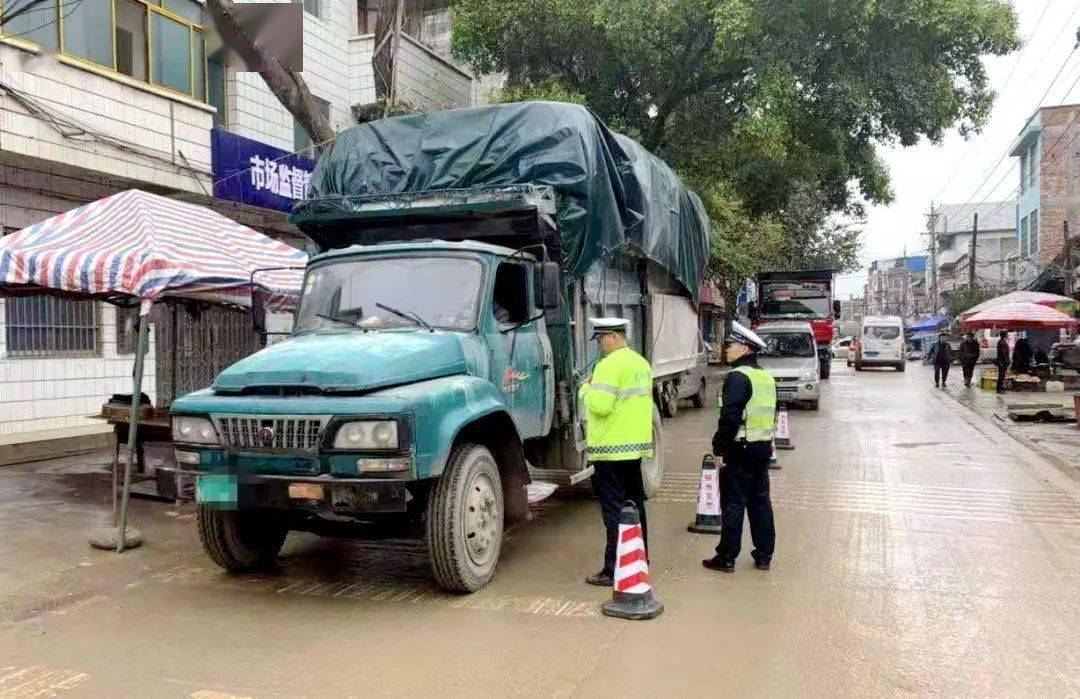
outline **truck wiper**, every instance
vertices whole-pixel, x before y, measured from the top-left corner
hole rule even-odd
[[[421,326],[430,332],[435,332],[434,328],[413,311],[405,312],[385,305],[381,303],[374,304],[379,308],[406,320],[412,321],[416,324]]]

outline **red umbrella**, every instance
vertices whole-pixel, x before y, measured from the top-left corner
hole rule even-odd
[[[1076,300],[1069,297],[1049,293],[1029,291],[1014,291],[991,299],[975,306],[963,312],[960,316],[963,319],[986,310],[992,307],[1004,304],[1022,302],[1028,302],[1052,308],[1067,314],[1075,310],[1078,304]]]
[[[1078,325],[1080,321],[1050,307],[1029,302],[1015,302],[994,305],[979,312],[963,318],[961,322],[966,329],[991,328],[1006,330],[1035,329],[1056,329]]]

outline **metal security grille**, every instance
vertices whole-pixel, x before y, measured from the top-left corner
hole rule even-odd
[[[74,300],[43,294],[30,296],[9,297],[6,301],[5,326],[6,351],[9,357],[99,356],[101,352],[101,341],[99,305],[96,301]]]
[[[328,418],[320,416],[236,416],[225,415],[214,417],[224,446],[232,448],[262,450],[312,451],[318,448],[320,437]]]
[[[251,318],[246,311],[205,304],[184,304],[169,302],[155,305],[156,373],[157,402],[160,407],[166,407],[177,398],[190,392],[207,387],[222,370],[261,348],[261,338],[252,329]]]

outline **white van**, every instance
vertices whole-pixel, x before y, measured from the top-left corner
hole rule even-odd
[[[904,371],[906,364],[904,349],[904,328],[902,319],[897,316],[867,316],[862,321],[854,364],[856,371],[861,371],[864,366],[891,366],[900,371]]]

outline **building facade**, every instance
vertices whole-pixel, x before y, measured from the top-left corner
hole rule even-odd
[[[288,210],[304,195],[313,164],[311,140],[258,76],[205,51],[206,15],[199,0],[52,0],[0,27],[0,234],[6,235],[50,217],[126,189],[137,188],[206,205],[250,227],[300,247],[304,241],[286,219]],[[108,428],[90,417],[110,394],[129,392],[133,346],[128,314],[107,304],[42,296],[0,299],[0,445],[101,433]],[[307,0],[302,3],[304,78],[335,131],[354,125],[355,108],[376,101],[372,64],[374,20],[363,1]],[[422,111],[473,105],[477,93],[473,76],[449,59],[449,16],[444,12],[410,19],[401,38],[396,77],[400,100]],[[154,355],[149,356],[147,386],[154,387]]]
[[[1018,246],[1015,258],[1015,280],[1019,288],[1064,293],[1066,239],[1074,251],[1079,247],[1074,244],[1080,224],[1080,105],[1061,105],[1040,108],[1029,119],[1019,134],[1010,153],[1019,163],[1019,193],[1015,211],[1014,230]],[[1080,254],[1072,252],[1073,266],[1079,262]]]
[[[976,242],[974,253],[975,282],[977,287],[1005,292],[1015,288],[1015,253],[1018,246],[1014,221],[1016,200],[1007,200],[965,205],[944,205],[939,209],[935,227],[936,260],[939,301],[942,305],[950,295],[967,288],[971,279],[972,236]],[[927,284],[931,283],[934,276],[928,273]],[[975,229],[976,216],[978,223],[977,235]]]
[[[928,301],[923,282],[926,270],[926,256],[920,255],[873,261],[868,270],[867,282],[864,287],[865,315],[896,315],[909,320],[920,314],[928,312]]]

